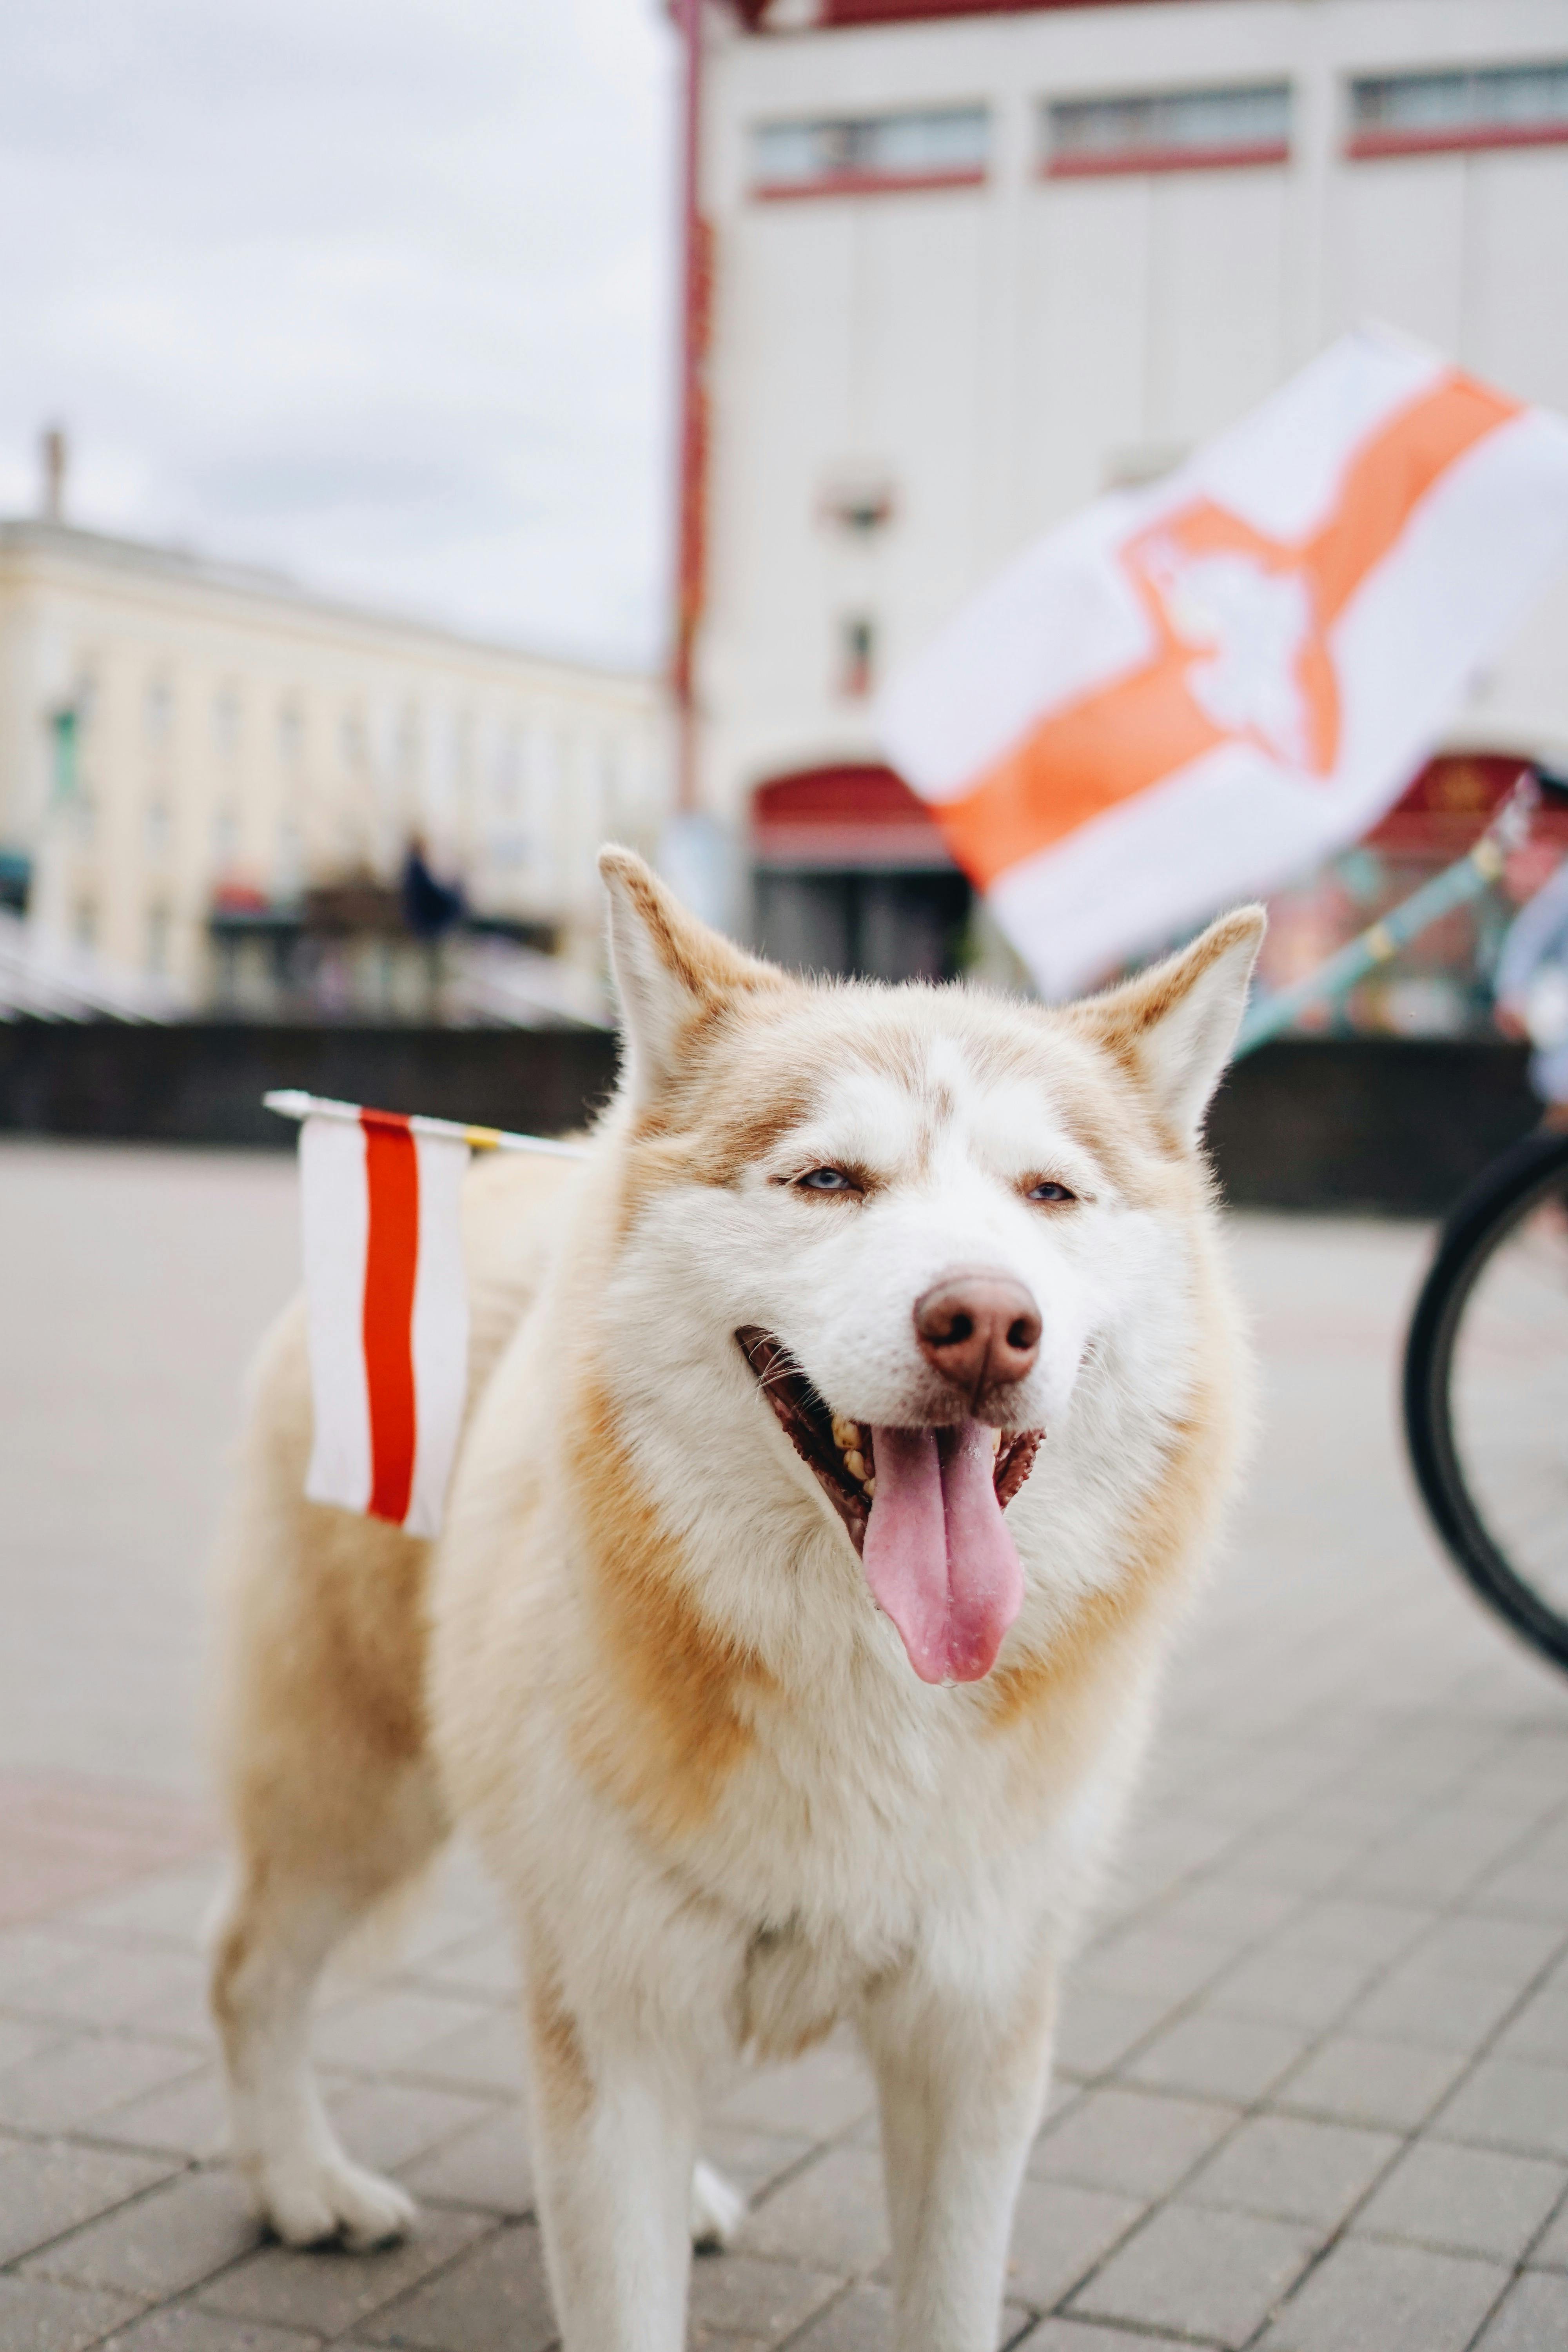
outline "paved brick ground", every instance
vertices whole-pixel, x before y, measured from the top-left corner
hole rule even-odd
[[[1247,1220],[1237,1237],[1268,1372],[1264,1437],[1232,1564],[1188,1635],[1145,1799],[1108,1909],[1069,1985],[1054,2104],[1032,2158],[1016,2241],[1005,2338],[1034,2352],[1140,2352],[1176,2344],[1310,2352],[1559,2352],[1568,2341],[1568,1692],[1506,1643],[1437,1566],[1407,1498],[1391,1428],[1392,1351],[1426,1244],[1408,1229]],[[355,2149],[419,2192],[425,2227],[408,2248],[371,2259],[292,2255],[262,2243],[216,2149],[219,2116],[193,1938],[212,1885],[189,1723],[197,1643],[194,1593],[246,1339],[291,1277],[293,1202],[288,1169],[251,1160],[13,1148],[0,1152],[0,1892],[10,1924],[0,1928],[0,2352],[301,2352],[326,2343],[445,2352],[541,2352],[551,2341],[519,2105],[509,1956],[478,1874],[459,1857],[392,1978],[332,1992],[319,2034],[332,2103]],[[743,2082],[714,2116],[708,2146],[755,2200],[741,2251],[697,2265],[692,2340],[717,2352],[886,2352],[891,2342],[871,2095],[852,2047],[835,2043],[794,2068]]]

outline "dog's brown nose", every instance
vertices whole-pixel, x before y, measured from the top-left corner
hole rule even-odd
[[[1038,1353],[1042,1322],[1035,1301],[1022,1283],[999,1269],[955,1269],[918,1298],[913,1311],[916,1332],[923,1355],[942,1374],[973,1399],[991,1388],[1018,1382],[1032,1370]]]

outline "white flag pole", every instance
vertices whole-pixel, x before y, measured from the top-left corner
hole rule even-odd
[[[502,1150],[572,1159],[587,1157],[587,1146],[555,1139],[531,1136],[414,1114],[402,1122],[415,1134],[464,1141],[475,1150]],[[358,1124],[362,1116],[362,1106],[314,1096],[301,1089],[278,1089],[263,1096],[263,1105],[279,1116],[301,1122],[313,1117]]]

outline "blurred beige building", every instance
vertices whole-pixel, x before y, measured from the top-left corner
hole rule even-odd
[[[281,577],[78,530],[49,520],[0,521],[0,888],[47,929],[119,968],[164,981],[197,1008],[214,1002],[247,923],[278,938],[322,886],[395,886],[410,840],[421,835],[436,872],[459,879],[476,915],[587,966],[597,962],[601,917],[594,853],[607,835],[651,847],[667,811],[668,762],[662,692],[653,677],[541,657],[310,596]]]

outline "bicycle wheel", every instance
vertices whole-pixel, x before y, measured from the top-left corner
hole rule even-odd
[[[1518,1146],[1479,1179],[1451,1215],[1413,1317],[1405,1363],[1404,1402],[1407,1443],[1420,1493],[1448,1553],[1482,1599],[1538,1651],[1568,1671],[1568,1136],[1535,1135]]]

